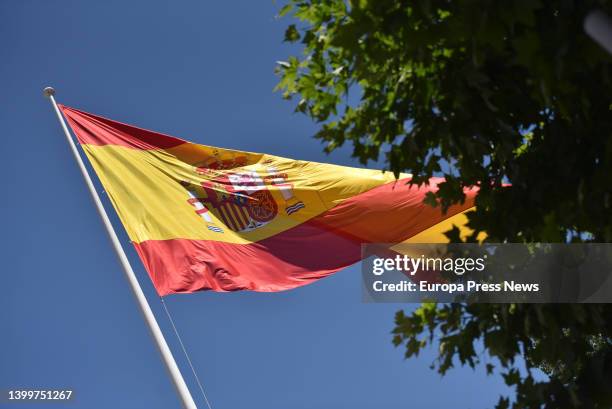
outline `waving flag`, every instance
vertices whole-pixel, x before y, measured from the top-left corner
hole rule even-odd
[[[474,191],[468,191],[465,204],[451,208],[446,214],[422,203],[425,195],[442,180],[433,178],[428,186],[408,186],[409,175],[404,175],[397,181],[391,173],[288,159],[271,155],[209,147],[135,127],[60,105],[63,112],[97,174],[160,295],[208,290],[221,291],[250,290],[268,292],[286,290],[310,283],[358,261],[361,256],[361,243],[437,242],[445,240],[442,233],[455,223],[463,225],[465,218],[462,213],[473,206]]]

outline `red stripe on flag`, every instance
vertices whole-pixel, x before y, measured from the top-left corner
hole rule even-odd
[[[131,148],[144,150],[159,149],[165,149],[187,143],[187,141],[174,137],[136,127],[85,112],[59,104],[58,104],[81,144],[100,145],[117,145]]]

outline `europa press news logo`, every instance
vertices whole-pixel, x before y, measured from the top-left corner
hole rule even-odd
[[[287,174],[279,172],[272,164],[270,160],[264,162],[266,173],[262,178],[256,170],[238,170],[247,165],[247,156],[237,156],[230,159],[221,160],[217,152],[212,159],[195,168],[196,173],[207,178],[198,185],[187,182],[180,182],[188,191],[189,196],[188,203],[195,207],[195,212],[202,217],[210,231],[217,233],[224,233],[223,228],[215,224],[209,212],[213,213],[217,220],[221,221],[224,226],[236,232],[244,232],[260,228],[270,222],[278,215],[279,206],[268,188],[269,185],[274,186],[281,194],[284,201],[282,205],[287,216],[293,214],[306,207],[304,203],[295,196],[293,185],[287,181]]]

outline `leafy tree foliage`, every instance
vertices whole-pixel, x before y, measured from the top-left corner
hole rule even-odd
[[[286,98],[297,100],[296,109],[322,124],[316,137],[325,142],[328,152],[346,143],[353,145],[353,155],[364,163],[384,156],[388,169],[396,173],[407,171],[413,174],[413,183],[422,184],[433,174],[444,174],[446,181],[427,201],[444,209],[463,200],[464,187],[479,186],[476,210],[469,215],[474,237],[485,230],[491,242],[612,241],[612,58],[583,32],[583,20],[588,12],[599,8],[611,14],[612,5],[606,0],[478,0],[434,0],[411,2],[396,0],[289,0],[279,14],[293,16],[284,40],[302,45],[303,53],[278,64],[279,88]],[[439,361],[433,365],[443,374],[457,362],[474,366],[486,357],[475,350],[483,341],[487,356],[495,358],[485,364],[488,372],[500,371],[507,384],[515,386],[515,398],[501,397],[497,407],[557,408],[568,407],[612,408],[612,308],[607,305],[424,305],[409,315],[397,313],[394,343],[405,346],[407,358],[417,354],[426,344],[439,343]],[[529,369],[535,365],[548,373],[549,380],[536,380]],[[528,372],[520,372],[516,366],[518,356],[526,357]],[[456,229],[448,235],[458,241]]]

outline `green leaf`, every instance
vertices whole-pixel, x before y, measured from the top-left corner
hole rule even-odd
[[[297,41],[300,39],[300,35],[295,25],[294,26],[293,24],[288,26],[285,32],[285,34],[284,41],[287,42],[293,42],[292,43]]]

